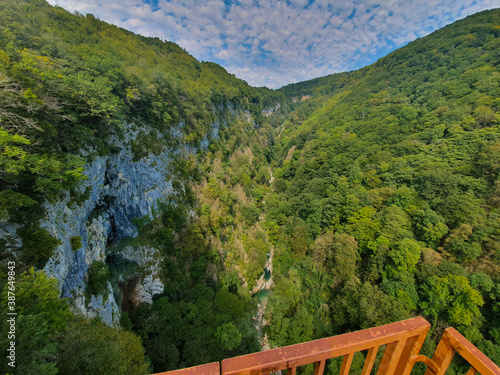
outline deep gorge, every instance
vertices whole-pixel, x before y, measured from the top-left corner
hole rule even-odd
[[[143,374],[196,365],[261,350],[263,345],[279,347],[422,315],[439,331],[451,324],[497,363],[500,351],[499,180],[499,10],[481,12],[421,38],[358,71],[334,74],[274,90],[252,87],[214,63],[199,62],[174,43],[143,37],[103,22],[90,15],[71,14],[42,0],[25,1],[5,0],[0,6],[0,245],[2,268],[13,258],[17,265],[17,300],[19,318],[24,327],[18,352],[27,359],[17,370],[24,374],[119,373]],[[270,292],[263,309],[256,294],[264,285]],[[432,353],[436,344],[432,339],[425,342],[423,353]],[[265,281],[264,268],[268,266],[272,256],[271,280]],[[332,360],[327,371],[334,374],[341,364]],[[4,271],[0,288],[6,294]],[[356,358],[353,369],[363,366]]]

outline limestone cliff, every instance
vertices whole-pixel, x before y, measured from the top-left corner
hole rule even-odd
[[[109,325],[118,325],[121,310],[113,292],[116,288],[108,282],[107,291],[104,295],[85,297],[85,291],[89,266],[96,261],[105,261],[107,248],[126,237],[133,238],[138,234],[134,220],[147,216],[154,218],[158,203],[171,199],[174,193],[171,181],[166,176],[175,172],[171,166],[174,155],[186,155],[197,150],[179,142],[180,146],[173,148],[166,147],[158,155],[150,154],[136,162],[128,142],[136,136],[135,126],[128,125],[125,131],[124,139],[115,141],[115,147],[120,151],[111,155],[95,157],[85,165],[85,174],[88,178],[80,185],[80,192],[89,192],[88,198],[80,205],[73,203],[68,194],[66,198],[55,204],[45,204],[46,216],[41,225],[62,242],[44,268],[47,274],[58,278],[62,297],[69,298],[75,310],[89,317],[98,316]],[[127,262],[136,263],[142,271],[135,288],[135,298],[138,303],[151,303],[153,295],[163,293],[163,284],[159,277],[158,249],[133,246],[125,246],[118,255]],[[210,130],[201,143],[202,148],[207,148],[211,140],[218,137],[219,127],[236,118],[246,118],[250,115],[229,105],[229,110],[222,114],[219,107],[213,110],[218,112],[217,120],[213,121]],[[78,249],[73,249],[69,240],[73,237],[81,237],[82,246]],[[178,128],[170,131],[170,135],[182,139]]]

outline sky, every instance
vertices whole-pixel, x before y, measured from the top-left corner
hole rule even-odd
[[[102,20],[142,35],[156,37],[175,42],[199,60],[216,62],[238,77],[243,79],[253,86],[265,86],[273,88],[333,73],[358,69],[369,64],[414,40],[457,20],[482,10],[500,7],[500,0],[318,0],[72,0],[47,0],[53,5],[58,5],[72,12],[90,13]]]

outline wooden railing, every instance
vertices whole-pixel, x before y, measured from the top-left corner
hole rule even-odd
[[[381,347],[385,347],[376,375],[406,375],[410,374],[415,363],[422,362],[429,366],[425,375],[441,375],[445,373],[455,353],[459,354],[472,366],[466,375],[473,375],[478,372],[482,375],[500,375],[500,369],[489,359],[454,329],[449,327],[444,333],[432,359],[419,354],[421,348],[430,327],[429,323],[421,317],[332,337],[222,360],[221,366],[216,363],[163,373],[159,375],[258,375],[287,370],[287,375],[295,375],[298,367],[309,364],[315,364],[315,375],[323,375],[327,359],[343,357],[340,375],[348,375],[355,352],[366,351],[366,358],[361,375],[368,375],[372,373],[377,353]]]
[[[471,365],[466,375],[474,375],[478,373],[485,375],[496,375],[500,374],[500,369],[487,357],[464,337],[454,328],[447,328],[444,332],[442,337],[431,360],[424,356],[418,356],[416,360],[419,360],[427,364],[428,369],[425,375],[444,375],[456,352]],[[424,357],[420,359],[419,357]]]

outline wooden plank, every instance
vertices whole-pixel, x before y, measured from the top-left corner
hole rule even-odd
[[[393,375],[400,360],[407,362],[409,361],[409,357],[405,358],[401,356],[407,340],[404,338],[397,342],[395,346],[392,354],[389,360],[389,362],[384,373],[386,375]],[[402,374],[397,374],[400,375]]]
[[[307,364],[318,362],[363,350],[397,341],[410,335],[414,336],[428,330],[430,325],[424,318],[418,317],[403,321],[364,330],[290,346],[228,359],[222,361],[222,375],[231,375],[258,374],[257,369],[261,373],[269,373]]]
[[[439,343],[435,351],[431,360],[436,366],[437,372],[435,372],[431,369],[427,368],[425,375],[444,375],[450,363],[453,358],[455,351],[451,345],[446,335],[443,334]]]
[[[409,365],[413,363],[409,360],[414,352],[415,346],[417,342],[419,336],[408,337],[403,348],[395,370],[395,374],[402,375],[405,373],[405,368],[409,367]],[[415,353],[418,354],[421,348]],[[408,371],[405,375],[410,373]]]
[[[422,331],[419,335],[408,338],[404,349],[401,355],[401,358],[395,371],[396,374],[401,375],[410,375],[413,368],[415,362],[410,359],[417,357],[419,354],[424,342],[427,335],[427,331]]]
[[[345,355],[343,359],[342,366],[340,371],[340,375],[348,375],[352,362],[354,355],[354,353],[350,353],[346,355]]]
[[[372,348],[369,349],[366,358],[364,366],[361,375],[370,375],[372,369],[378,352],[379,346]]]
[[[482,375],[500,375],[500,368],[476,347],[464,337],[455,329],[450,327],[446,329],[441,340],[445,339],[453,349],[453,350],[457,352],[467,361]]]
[[[398,342],[396,341],[397,342],[392,342],[386,345],[382,359],[377,372],[377,375],[385,375],[389,366],[391,359],[396,348],[396,346]]]
[[[315,365],[315,370],[314,375],[323,375],[325,367],[326,361],[327,360],[322,360],[324,361],[317,362]]]

